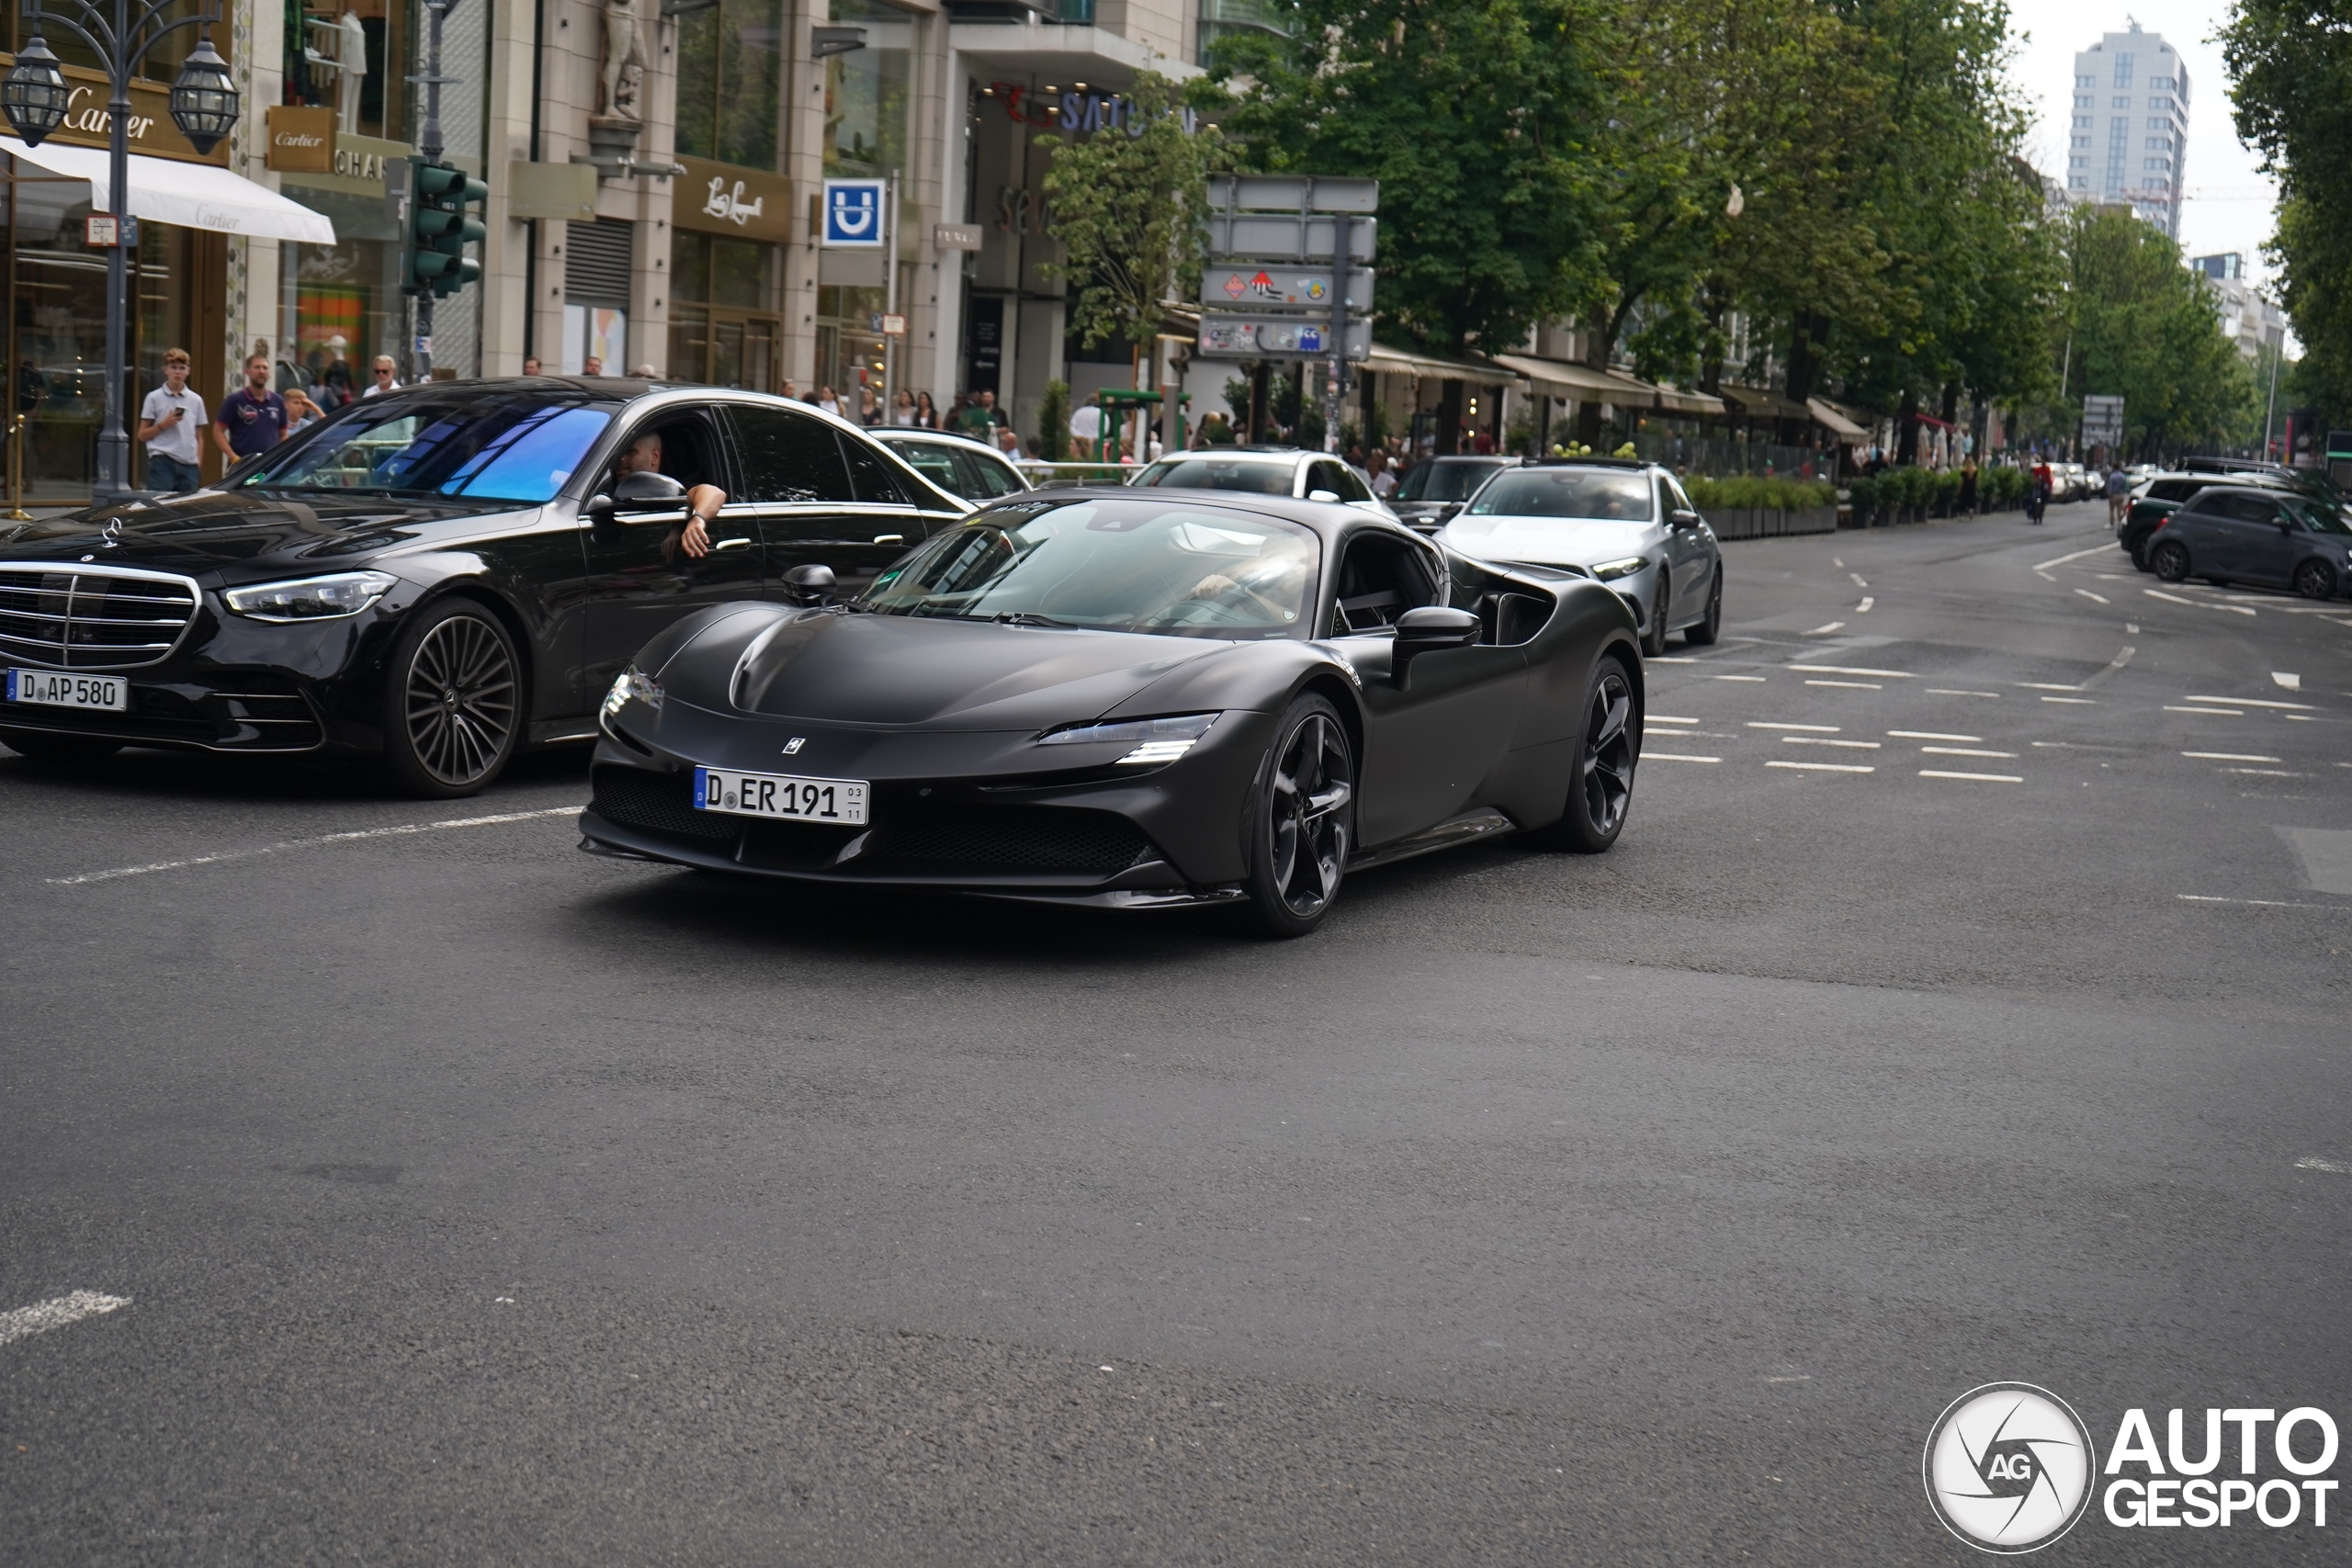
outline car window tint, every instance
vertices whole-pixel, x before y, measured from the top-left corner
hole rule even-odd
[[[1668,475],[1663,481],[1673,507],[1678,510],[1697,511],[1675,479]]]
[[[847,502],[855,498],[834,432],[820,420],[774,409],[740,407],[730,410],[742,458],[744,500],[752,502]]]
[[[2237,492],[2227,492],[2206,499],[2201,508],[2234,521],[2251,523],[2270,523],[2276,512],[2276,505],[2267,498]]]
[[[960,456],[925,443],[910,441],[892,441],[886,438],[885,442],[921,475],[943,488],[969,499],[981,499],[987,492],[967,489],[967,481],[961,471]]]
[[[1338,465],[1328,460],[1317,460],[1310,466],[1306,490],[1310,492],[1317,490],[1328,491],[1343,501],[1348,498],[1348,488]]]
[[[2177,502],[2187,500],[2200,488],[2198,482],[2182,480],[2165,480],[2154,482],[2149,488],[2148,498],[2158,501]]]
[[[862,502],[888,504],[910,504],[910,498],[888,462],[876,452],[856,437],[843,434],[839,440],[851,474],[856,499]]]
[[[1189,454],[1155,464],[1135,480],[1139,486],[1200,488],[1279,495],[1293,494],[1294,465],[1289,461],[1250,457],[1224,457],[1197,454]]]
[[[1374,499],[1368,485],[1355,470],[1344,465],[1335,465],[1340,483],[1340,494],[1346,502],[1363,502]]]
[[[1502,473],[1479,492],[1467,510],[1474,514],[1648,522],[1654,518],[1653,486],[1646,473],[1566,468],[1534,468]]]
[[[985,501],[1008,492],[1015,488],[998,461],[979,452],[958,452],[955,456],[962,494],[976,501]]]

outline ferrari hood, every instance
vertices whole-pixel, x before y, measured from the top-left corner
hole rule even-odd
[[[1041,628],[894,615],[828,614],[784,621],[748,642],[727,670],[693,670],[692,677],[725,675],[742,708],[763,715],[822,722],[1001,730],[1035,728],[1091,718],[1115,706],[1171,671],[1229,647],[1204,639]],[[663,682],[683,694],[700,679],[677,680],[677,663],[693,664],[702,650],[692,647],[662,674]],[[695,693],[689,700],[724,705],[724,693]],[[715,654],[731,640],[721,636]]]
[[[1436,536],[1446,545],[1475,558],[1587,567],[1635,554],[1655,542],[1656,525],[1622,521],[1526,518],[1457,515]]]
[[[87,554],[101,563],[192,573],[219,570],[233,579],[249,580],[258,568],[266,572],[336,565],[376,550],[446,534],[472,533],[466,520],[514,508],[509,503],[440,503],[361,493],[200,492],[185,497],[94,506],[56,518],[0,527],[0,560],[78,560]]]

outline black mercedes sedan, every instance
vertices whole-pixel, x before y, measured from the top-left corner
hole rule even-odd
[[[522,747],[593,740],[596,706],[634,652],[683,615],[724,602],[788,597],[795,569],[820,562],[850,592],[970,510],[847,422],[773,396],[614,378],[534,378],[429,384],[356,402],[194,494],[95,506],[62,518],[0,526],[0,742],[38,761],[92,761],[130,744],[240,753],[329,753],[377,758],[398,786],[423,796],[460,797],[491,784]],[[699,558],[687,547],[688,495],[702,483],[725,491]]]

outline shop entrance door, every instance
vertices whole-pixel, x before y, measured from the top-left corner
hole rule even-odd
[[[696,306],[679,308],[673,316],[671,379],[764,392],[778,391],[778,345],[782,331],[779,317]]]

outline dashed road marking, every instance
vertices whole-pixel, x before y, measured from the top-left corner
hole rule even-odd
[[[1958,747],[1928,745],[1920,748],[1921,753],[1993,759],[2013,759],[2018,754],[2009,751]]]
[[[2075,692],[2083,688],[2077,683],[2018,682],[2013,683],[2021,689],[2057,692]]]
[[[1849,689],[1883,690],[1883,683],[1815,678],[1809,678],[1804,682],[1807,686]]]
[[[1701,721],[1695,717],[1667,716],[1653,713],[1645,716],[1645,722],[1662,723],[1680,725],[1685,724],[1696,724]]]
[[[2352,1163],[2316,1156],[2306,1156],[2295,1162],[2295,1168],[2335,1174],[2352,1175]]]
[[[2305,773],[2269,768],[2237,766],[2223,767],[2221,772],[2231,774],[2297,779],[2310,777]]]
[[[1796,731],[1826,734],[1840,733],[1842,727],[1771,721],[1747,721],[1747,728],[1763,729]]]
[[[1937,688],[1927,688],[1928,694],[1958,695],[1967,697],[1997,699],[2001,694],[1997,693],[1961,689]]]
[[[2276,757],[2250,754],[2222,753],[2207,751],[2183,750],[2180,754],[2186,758],[2230,761],[2278,763],[2283,760]]]
[[[2143,592],[2152,597],[2179,604],[2226,611],[2250,616],[2256,615],[2256,612],[2249,606],[2188,598],[2152,589],[2143,589]]]
[[[1859,590],[1867,590],[1869,586],[1868,582],[1858,573],[1849,572],[1849,574],[1855,587]]]
[[[2181,700],[2190,703],[2226,705],[2232,706],[2249,706],[2282,710],[2316,711],[2313,705],[2253,698],[2188,695]]]
[[[2103,605],[2111,604],[2111,601],[2100,594],[2089,590],[2077,587],[2074,591],[2076,594],[2092,600]]]
[[[1724,674],[1712,677],[1720,681],[1751,683],[1764,683],[1768,678],[1755,675]]]
[[[2044,703],[2077,705],[2098,705],[2096,699],[2046,695],[2042,695],[2039,700]]]
[[[1806,735],[1785,735],[1780,738],[1784,744],[1808,745],[1847,749],[1882,749],[1883,742],[1844,739],[1828,737]]]
[[[1982,737],[1955,733],[1914,731],[1898,729],[1884,732],[1891,738],[1898,739],[1972,743],[1981,742]]]
[[[2340,913],[2348,906],[2261,899],[2252,899],[2179,894],[2176,897],[2181,901],[2211,905],[2325,910]]]
[[[68,1325],[86,1318],[109,1313],[131,1304],[131,1299],[88,1291],[76,1291],[67,1295],[0,1314],[0,1346]]]
[[[1870,612],[1874,604],[1874,597],[1865,595],[1855,607],[1858,614]]]
[[[308,848],[383,838],[408,836],[453,829],[475,828],[556,817],[579,815],[583,807],[576,805],[547,809],[444,820],[324,835],[277,843],[248,850],[227,852],[184,860],[129,866],[46,880],[53,886],[78,886],[143,874],[260,857]]]
[[[1644,751],[1641,760],[1649,761],[1677,761],[1711,764],[1721,762],[1720,757]]]
[[[2114,548],[2113,545],[2100,545],[2037,564],[2030,570],[2045,575],[2048,569]]]
[[[2245,716],[2241,710],[2211,706],[2187,706],[2165,705],[2163,711],[2189,714],[2205,714],[2227,716]]]
[[[1842,620],[1833,622],[1815,628],[1803,635],[1825,635],[1835,632],[1842,628],[1846,623]]]
[[[1700,661],[1696,657],[1657,655],[1646,661],[1656,663],[1694,664]]]
[[[2021,776],[1927,769],[1920,769],[1919,777],[1963,781],[2016,784],[2025,782]]]
[[[1805,663],[1792,663],[1786,667],[1793,671],[1870,677],[1883,679],[1911,679],[1916,677],[1913,673],[1876,668],[1832,666]]]
[[[1852,773],[1872,773],[1875,770],[1871,766],[1803,761],[1771,760],[1763,764],[1768,768],[1821,771]]]

